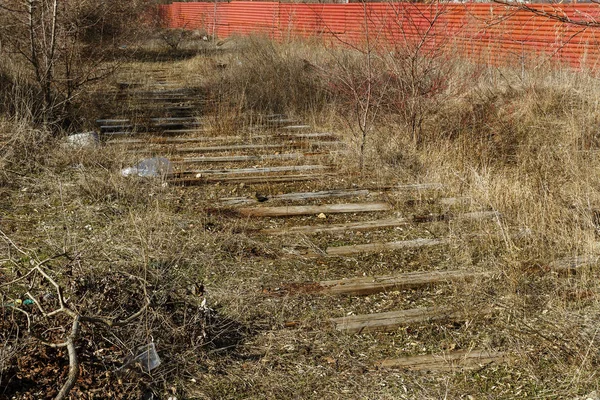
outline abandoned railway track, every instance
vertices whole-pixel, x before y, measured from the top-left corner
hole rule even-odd
[[[310,322],[290,320],[277,329],[306,329],[331,331],[338,335],[360,335],[406,330],[433,329],[446,326],[485,326],[502,307],[492,296],[477,301],[467,296],[460,302],[443,299],[445,293],[463,290],[466,281],[495,279],[494,272],[469,265],[422,265],[405,268],[395,257],[398,253],[425,254],[435,248],[459,247],[472,240],[500,240],[508,234],[501,229],[502,210],[481,209],[468,198],[454,196],[444,185],[437,182],[387,182],[364,186],[364,179],[340,173],[349,147],[342,136],[335,133],[313,131],[311,127],[281,115],[263,116],[247,131],[230,134],[214,134],[209,128],[203,111],[206,101],[199,92],[187,89],[178,82],[169,82],[167,70],[158,69],[144,77],[144,84],[131,82],[121,84],[116,96],[128,105],[129,115],[107,116],[97,121],[103,141],[109,146],[118,146],[139,157],[158,156],[170,159],[175,169],[165,177],[171,186],[196,186],[215,185],[242,188],[243,195],[217,197],[214,210],[241,224],[249,237],[275,247],[286,268],[303,268],[308,264],[321,265],[324,259],[341,259],[357,263],[375,262],[390,273],[379,275],[358,275],[334,276],[318,281],[280,282],[276,289],[263,288],[264,299],[285,296],[309,296],[313,305],[325,298],[334,303],[340,298],[340,307],[329,307],[329,319]],[[387,368],[445,373],[461,370],[482,369],[494,364],[510,364],[516,357],[509,348],[471,341],[467,347],[437,347],[425,354],[397,354],[368,359],[369,368]],[[396,309],[370,304],[369,309],[384,309],[378,312],[354,312],[344,308],[355,301],[364,309],[365,297],[390,293],[419,293],[418,307]],[[558,262],[550,267],[560,272],[580,265],[581,259],[570,262]],[[466,224],[471,230],[467,233],[454,231],[455,224]],[[337,180],[342,174],[345,178],[341,186]]]

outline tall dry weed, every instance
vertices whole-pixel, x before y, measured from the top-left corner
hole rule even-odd
[[[326,104],[328,97],[311,61],[310,49],[300,44],[286,43],[280,44],[263,37],[251,37],[239,42],[240,51],[232,55],[224,65],[225,69],[218,87],[221,92],[221,96],[228,100],[234,99],[247,111],[270,113],[308,114],[312,112],[319,112]]]

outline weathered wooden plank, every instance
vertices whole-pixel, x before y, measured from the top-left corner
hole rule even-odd
[[[600,262],[600,255],[589,254],[587,255],[579,255],[556,260],[550,263],[549,266],[550,270],[561,273],[568,272],[574,272],[581,268],[588,267],[596,265]]]
[[[168,90],[161,89],[161,90],[150,92],[145,93],[135,92],[130,92],[127,94],[134,96],[141,96],[155,98],[178,98],[176,99],[183,98],[197,98],[194,93],[186,92],[175,92]]]
[[[436,355],[425,355],[404,357],[400,358],[383,360],[377,363],[377,367],[418,371],[425,371],[448,372],[459,370],[469,370],[482,368],[487,365],[494,364],[501,364],[509,362],[511,358],[507,353],[476,349],[472,350],[463,350]]]
[[[238,213],[244,216],[263,217],[282,217],[328,213],[348,213],[369,212],[386,211],[393,208],[387,203],[381,202],[372,202],[370,203],[331,204],[326,205],[306,206],[292,206],[270,207],[253,207],[239,208]]]
[[[282,194],[269,196],[270,199],[274,200],[299,201],[311,199],[344,197],[351,197],[366,196],[369,194],[369,190],[342,189],[337,190],[330,190],[311,192],[303,192]],[[220,199],[225,201],[234,200],[238,201],[242,199],[247,200],[251,200],[258,201],[254,198],[249,198],[240,197],[236,198],[226,198]],[[325,153],[316,153],[319,154],[327,154]]]
[[[119,125],[128,123],[131,120],[127,119],[98,119],[97,118],[96,123],[101,125],[112,124],[119,124]]]
[[[127,129],[131,129],[135,126],[134,125],[128,124],[124,124],[122,125],[101,125],[100,128],[101,130],[106,131],[122,130]]]
[[[184,101],[189,99],[193,99],[195,100],[203,98],[201,97],[195,97],[193,94],[175,95],[156,93],[154,94],[150,93],[146,94],[142,93],[128,91],[126,92],[119,92],[111,94],[119,101],[127,101],[131,103],[136,102],[140,103],[141,102],[150,103],[154,100],[173,101]]]
[[[379,191],[388,191],[433,190],[442,188],[443,186],[437,183],[425,183],[421,184],[413,184],[390,186],[376,188],[352,189],[336,189],[314,192],[297,192],[280,195],[275,195],[267,196],[269,200],[302,201],[310,199],[334,197],[342,197],[365,196],[376,193]],[[224,204],[233,205],[258,203],[255,197],[229,197],[220,199]],[[241,156],[244,157],[266,157],[264,156]],[[329,153],[308,153],[319,155]]]
[[[193,153],[216,152],[220,152],[240,150],[250,150],[273,149],[284,149],[294,147],[299,147],[292,144],[244,144],[242,145],[216,146],[201,147],[179,148],[173,150],[174,152],[179,153]]]
[[[107,141],[108,144],[122,145],[137,144],[166,144],[189,143],[195,143],[211,141],[228,141],[241,140],[242,138],[238,136],[221,136],[189,137],[165,137],[157,136],[153,137],[151,136],[146,138],[117,139]]]
[[[117,91],[110,91],[106,93],[115,94],[125,94],[131,96],[161,96],[170,97],[168,96],[177,97],[194,96],[193,92],[188,90],[170,89],[164,88],[165,84],[161,84],[161,88],[156,90],[130,90],[125,93]]]
[[[173,159],[172,162],[179,163],[208,163],[231,162],[263,161],[266,160],[296,160],[308,157],[313,157],[327,155],[330,153],[319,152],[314,153],[290,153],[276,154],[254,155],[223,156],[207,157],[193,157],[177,159]],[[232,203],[233,204],[243,204],[242,202]],[[252,203],[252,201],[248,201],[247,203]],[[239,198],[243,200],[247,198]]]
[[[197,109],[197,107],[191,106],[180,106],[174,105],[176,106],[170,105],[168,105],[164,108],[168,111],[191,111]]]
[[[143,96],[138,96],[134,94],[129,94],[127,99],[131,101],[150,102],[166,102],[177,103],[182,102],[180,103],[187,102],[202,102],[206,101],[199,97],[181,96],[147,96],[141,97]]]
[[[419,238],[411,240],[388,242],[382,242],[365,244],[342,246],[332,247],[328,247],[325,252],[325,256],[347,256],[351,255],[373,253],[397,250],[411,248],[425,247],[445,244],[449,241],[446,239],[431,239]]]
[[[310,225],[279,228],[274,228],[264,229],[259,232],[272,235],[299,234],[308,234],[329,233],[349,231],[358,231],[389,228],[407,225],[412,222],[421,222],[446,221],[454,219],[457,220],[473,220],[496,217],[500,215],[497,211],[481,211],[455,215],[437,214],[428,215],[424,217],[402,218],[394,218],[355,222],[324,225]]]
[[[264,234],[273,235],[300,234],[307,234],[330,233],[350,231],[359,231],[377,229],[381,229],[400,226],[404,226],[410,223],[410,220],[406,218],[390,218],[374,220],[346,223],[323,225],[317,225],[297,226],[282,228],[270,228],[259,231]]]
[[[321,289],[317,293],[336,295],[366,295],[386,291],[420,287],[462,280],[468,280],[489,275],[487,272],[477,272],[461,270],[445,270],[443,271],[426,271],[412,272],[395,275],[368,277],[362,277],[346,279],[321,281],[318,284]]]
[[[203,127],[195,127],[197,128],[183,129],[167,129],[162,132],[163,134],[170,135],[183,135],[193,133],[200,133],[205,131],[207,130]]]
[[[307,133],[289,133],[286,132],[278,134],[284,137],[303,138],[307,139],[322,138],[339,139],[339,136],[334,133],[319,132]]]
[[[298,175],[285,175],[279,176],[267,175],[262,175],[258,176],[252,175],[248,176],[230,177],[213,177],[191,178],[177,178],[168,180],[170,184],[188,186],[208,184],[212,183],[233,184],[243,183],[248,184],[280,183],[289,182],[309,181],[319,179],[323,179],[330,175],[322,174]]]
[[[447,320],[452,321],[458,321],[465,320],[477,313],[475,312],[468,312],[451,307],[424,307],[413,309],[370,314],[348,316],[339,318],[335,318],[331,320],[334,325],[336,330],[352,333],[359,333],[375,331],[393,331],[402,326],[406,326],[433,321]]]
[[[210,169],[187,171],[175,175],[179,176],[184,175],[193,175],[197,178],[200,178],[205,175],[231,175],[238,174],[261,173],[283,172],[300,171],[327,170],[331,167],[324,165],[293,165],[291,166],[263,167],[251,168],[242,168],[220,169]]]
[[[188,122],[188,121],[201,123],[201,121],[199,121],[197,117],[154,117],[149,119],[153,122]]]
[[[331,134],[321,133],[310,133],[306,134],[292,133],[279,133],[277,134],[251,134],[244,137],[249,140],[285,140],[291,141],[295,139],[303,139],[307,143],[312,143],[307,140],[314,139],[329,139],[331,140],[317,141],[313,143],[330,143],[339,140],[338,137]],[[243,138],[240,136],[229,136],[232,138]],[[193,117],[180,117],[183,118],[187,118],[194,119]]]
[[[150,125],[148,129],[157,129],[168,130],[171,128],[185,128],[195,126],[200,126],[203,124],[200,122],[165,122],[161,123],[154,123]]]
[[[339,189],[337,190],[329,190],[313,192],[301,192],[267,196],[267,200],[303,201],[303,200],[323,198],[342,197],[353,197],[366,196],[370,193],[369,190],[363,189],[356,190],[354,189]],[[219,199],[223,204],[227,205],[250,204],[260,202],[254,197],[228,197]],[[325,153],[311,153],[320,155]]]

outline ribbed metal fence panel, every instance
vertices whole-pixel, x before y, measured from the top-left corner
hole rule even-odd
[[[277,35],[279,31],[279,3],[275,2],[253,2],[251,7],[248,7],[247,3],[243,2],[234,2],[230,3],[222,3],[222,5],[227,7],[227,11],[221,20],[222,26],[225,30],[219,30],[219,35],[228,36],[232,34],[243,34],[258,33],[267,34],[273,37]]]
[[[449,48],[470,57],[478,57],[492,63],[519,62],[531,57],[540,56],[578,66],[596,66],[600,61],[600,32],[598,28],[579,26],[561,22],[543,15],[536,15],[528,11],[493,3],[412,3],[396,2],[333,4],[301,4],[270,2],[233,1],[229,3],[208,3],[204,2],[176,3],[160,6],[160,14],[170,28],[203,29],[210,34],[225,36],[236,34],[263,33],[275,38],[285,38],[295,36],[317,36],[329,41],[362,46],[368,44],[372,46],[413,47],[418,44],[421,51],[435,51]],[[528,5],[544,12],[578,20],[594,22],[600,19],[600,6],[595,4],[543,5]]]

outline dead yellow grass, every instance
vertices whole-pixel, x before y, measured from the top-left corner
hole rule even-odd
[[[390,102],[368,133],[364,170],[358,168],[360,144],[345,99],[331,88],[331,75],[322,72],[343,58],[337,52],[306,43],[272,43],[255,38],[222,52],[171,63],[178,81],[196,83],[215,100],[207,118],[210,135],[236,134],[262,114],[281,111],[344,135],[351,154],[333,159],[341,172],[318,186],[373,186],[396,183],[443,182],[443,193],[407,194],[386,197],[402,215],[498,209],[501,219],[468,223],[440,222],[410,226],[403,230],[327,236],[270,238],[253,235],[265,222],[214,212],[216,198],[234,195],[253,195],[254,188],[213,186],[183,189],[119,176],[118,169],[132,161],[127,154],[107,147],[89,152],[70,152],[51,143],[40,157],[41,135],[27,126],[4,121],[2,127],[0,228],[18,244],[39,256],[68,252],[80,262],[52,264],[74,300],[89,312],[119,314],[132,308],[111,303],[110,295],[94,303],[94,283],[120,301],[138,305],[133,284],[115,294],[107,286],[120,287],[114,276],[133,276],[150,281],[156,300],[149,315],[128,330],[114,333],[121,341],[113,345],[123,352],[151,336],[158,340],[167,368],[154,377],[131,374],[124,378],[128,392],[139,394],[145,385],[195,398],[525,398],[571,398],[597,389],[597,318],[600,313],[598,271],[588,268],[568,277],[549,271],[549,263],[566,256],[597,254],[600,223],[600,192],[598,127],[600,87],[592,75],[557,67],[522,72],[520,68],[485,68],[457,60],[436,108],[424,107],[422,138],[417,142],[401,111],[396,116]],[[284,284],[452,267],[492,272],[492,278],[432,288],[397,291],[353,298],[319,297],[310,294],[266,296]],[[328,319],[354,313],[382,312],[438,304],[471,308],[493,303],[494,316],[459,324],[426,324],[393,332],[350,335],[332,331]],[[479,347],[510,351],[516,358],[509,366],[484,366],[477,371],[442,374],[425,374],[380,370],[372,366],[375,359]],[[453,238],[447,247],[322,260],[282,258],[282,248],[293,245],[324,246],[383,240],[404,240],[428,235]],[[197,307],[198,298],[189,285],[205,284],[208,303],[222,316],[203,344],[196,326],[170,317],[171,307]],[[2,273],[9,277],[27,267],[27,260],[18,259],[3,243]],[[452,208],[427,201],[445,196],[469,197],[469,203]],[[308,190],[304,185],[263,185],[256,190]],[[311,216],[288,220],[289,225],[315,222]],[[22,287],[3,290],[4,299],[14,298]],[[146,67],[135,63],[136,74]]]

